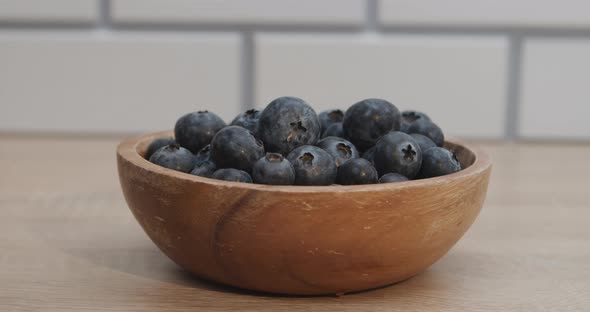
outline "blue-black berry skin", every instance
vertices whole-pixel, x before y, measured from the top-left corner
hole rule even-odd
[[[422,163],[422,153],[420,147],[412,137],[407,134],[400,132],[390,132],[382,137],[376,145],[374,156],[374,163],[376,168],[380,175],[391,173],[399,173],[409,178],[414,178],[419,171]]]
[[[150,143],[145,153],[144,158],[149,160],[149,159],[153,154],[154,152],[163,147],[171,144],[175,144],[176,142],[175,140],[168,138],[158,138]]]
[[[322,138],[333,136],[333,137],[337,137],[346,138],[343,129],[342,122],[337,122],[339,123],[334,123],[327,128],[322,134]]]
[[[344,115],[343,111],[339,109],[330,109],[332,110],[328,110],[321,112],[318,116],[320,121],[321,127],[321,131],[323,132],[327,130],[330,126],[336,123],[342,122]]]
[[[376,146],[372,146],[364,152],[361,156],[362,158],[367,160],[374,164],[374,155],[376,148]]]
[[[409,134],[416,133],[421,134],[431,139],[437,146],[442,147],[444,144],[444,135],[441,129],[435,124],[428,120],[422,119],[414,122],[409,126],[408,131]]]
[[[290,153],[287,157],[295,169],[295,185],[330,185],[334,183],[337,173],[337,167],[332,157],[324,150],[318,147],[309,145],[305,145],[297,148]]]
[[[449,174],[460,171],[462,166],[454,153],[446,149],[439,147],[435,147],[429,149],[423,153],[423,158],[422,167],[419,174],[420,178],[428,178],[446,175]]]
[[[255,138],[251,132],[244,128],[237,126],[229,126],[220,130],[213,138],[211,142],[211,158],[218,168],[233,168],[246,171],[251,172],[252,167],[257,160],[264,156],[265,152],[262,142]]]
[[[259,136],[263,141],[268,152],[280,153],[286,155],[291,151],[298,147],[305,145],[315,145],[321,136],[321,127],[319,119],[313,108],[301,99],[294,97],[281,97],[272,101],[261,113],[259,123]]]
[[[338,168],[337,177],[336,183],[343,185],[348,185],[371,184],[377,183],[378,179],[378,174],[372,163],[365,159],[361,158],[353,159],[346,162]]]
[[[244,128],[252,132],[254,136],[258,136],[258,130],[260,114],[261,112],[255,109],[250,109],[234,118],[230,125],[235,126],[239,126]]]
[[[240,170],[232,168],[226,168],[222,169],[217,169],[211,176],[211,178],[219,180],[248,183],[253,183],[251,176],[247,172]]]
[[[360,157],[359,153],[355,146],[349,141],[342,138],[336,137],[326,137],[318,142],[317,146],[321,148],[330,154],[334,160],[337,167],[341,166],[343,164],[347,161],[351,159],[355,159]]]
[[[391,183],[408,181],[409,179],[406,177],[398,173],[388,173],[384,175],[379,179],[379,183]]]
[[[438,146],[431,139],[423,135],[417,133],[413,133],[409,135],[417,142],[420,147],[421,151],[425,152],[427,149]]]
[[[408,133],[408,129],[410,125],[414,122],[418,120],[426,120],[430,121],[431,119],[425,114],[421,112],[412,110],[406,110],[401,113],[401,124],[399,132],[400,131],[406,133]]]
[[[190,174],[203,177],[211,177],[211,175],[215,172],[217,168],[214,162],[210,160],[204,160],[202,161],[196,161],[194,166]]]
[[[391,131],[397,131],[400,127],[400,112],[394,105],[387,101],[380,99],[366,99],[351,106],[346,112],[343,121],[343,129],[346,136],[361,152],[368,149],[378,141],[380,137]]]
[[[151,162],[166,168],[187,173],[191,171],[194,166],[195,160],[194,156],[189,150],[182,147],[178,144],[172,144],[162,147],[152,154],[149,160]]]
[[[252,172],[253,183],[273,185],[292,185],[295,181],[295,170],[289,161],[280,154],[276,153],[267,153],[264,157],[258,160],[254,165]]]
[[[184,115],[176,122],[175,129],[175,137],[177,142],[182,146],[188,149],[193,153],[196,153],[210,142],[214,135],[220,130],[226,126],[225,122],[220,117],[213,113],[206,111],[199,111]]]
[[[211,158],[210,153],[211,147],[210,149],[210,144],[208,144],[200,150],[195,155],[196,162],[200,162],[208,160],[212,159]]]

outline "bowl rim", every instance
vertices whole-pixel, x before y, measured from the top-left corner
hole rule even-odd
[[[137,152],[138,146],[147,141],[151,141],[157,138],[167,137],[173,138],[173,130],[164,130],[131,137],[122,140],[117,148],[117,155],[131,164],[144,170],[160,175],[185,181],[190,183],[203,184],[220,187],[228,187],[247,190],[254,190],[268,192],[303,193],[327,193],[401,190],[414,187],[424,187],[450,183],[463,179],[467,177],[480,174],[491,168],[492,160],[488,153],[476,146],[467,144],[460,140],[448,137],[445,141],[469,150],[475,157],[474,162],[468,167],[458,172],[452,174],[431,178],[392,183],[356,185],[303,186],[291,185],[271,185],[225,181],[193,175],[159,166],[148,161]]]

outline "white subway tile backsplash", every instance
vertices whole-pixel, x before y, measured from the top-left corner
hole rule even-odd
[[[590,39],[533,39],[527,41],[525,45],[522,84],[522,100],[519,114],[520,124],[519,136],[529,138],[553,138],[590,139],[590,57]]]
[[[23,131],[121,132],[134,131],[147,131],[172,128],[180,114],[201,109],[210,109],[228,120],[241,111],[239,73],[240,41],[238,36],[230,34],[189,34],[183,35],[148,33],[137,34],[80,32],[76,33],[57,33],[1,32],[0,37],[0,130]]]
[[[256,79],[258,105],[262,106],[278,96],[291,95],[302,97],[319,110],[338,107],[344,109],[359,100],[371,97],[384,98],[389,100],[401,109],[416,109],[426,111],[448,134],[469,137],[500,137],[504,134],[507,55],[507,41],[502,37],[422,36],[398,36],[368,37],[349,35],[289,35],[265,34],[257,36]]]
[[[401,109],[418,109],[429,113],[451,136],[499,138],[516,128],[516,135],[523,138],[590,139],[589,107],[585,101],[590,95],[585,83],[590,79],[590,40],[586,35],[590,28],[590,2],[586,0],[543,1],[523,0],[285,0],[281,1],[265,0],[0,0],[0,131],[133,132],[170,128],[180,114],[199,109],[213,110],[229,121],[253,99],[259,107],[282,95],[300,96],[320,110],[336,107],[345,108],[366,97],[388,98]],[[517,46],[508,47],[509,36],[522,39],[525,44],[520,58],[519,39],[511,42]],[[519,103],[507,98],[509,86]],[[509,79],[520,78],[520,83],[508,86]],[[560,119],[555,107],[568,115]],[[253,33],[255,40],[253,50],[249,38]],[[506,116],[513,107],[517,116]],[[508,58],[515,67],[508,72]],[[248,63],[253,54],[256,62]],[[254,90],[243,89],[254,85]]]
[[[0,22],[63,22],[90,23],[97,19],[98,12],[98,0],[53,0],[49,1],[45,0],[0,0]]]
[[[309,23],[331,25],[337,24],[358,25],[363,22],[365,14],[365,0],[286,0],[282,1],[268,0],[242,0],[238,1],[222,0],[113,0],[112,5],[113,18],[114,22],[173,23],[209,23],[220,24],[227,23],[282,24],[298,24],[305,25]]]
[[[538,1],[534,0],[447,0],[443,1],[437,0],[380,0],[379,5],[381,23],[393,25],[459,25],[508,27],[513,26],[540,27],[590,27],[590,1],[584,0]]]

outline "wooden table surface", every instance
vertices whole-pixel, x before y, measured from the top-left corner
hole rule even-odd
[[[443,258],[424,273],[402,283],[379,289],[340,297],[282,297],[243,291],[214,284],[191,277],[166,258],[149,240],[135,221],[125,203],[120,190],[115,165],[115,149],[118,139],[46,138],[2,136],[0,140],[0,311],[180,311],[185,310],[224,311],[240,309],[248,311],[479,311],[590,311],[590,146],[495,143],[483,145],[496,159],[487,200],[478,219],[461,241]]]

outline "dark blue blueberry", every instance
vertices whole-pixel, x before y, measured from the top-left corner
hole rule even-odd
[[[176,142],[175,140],[168,138],[158,138],[150,143],[145,153],[144,158],[149,160],[149,159],[153,154],[156,151],[162,147],[172,144],[175,144]]]
[[[194,166],[195,160],[194,156],[189,150],[182,147],[178,144],[172,144],[162,147],[152,154],[149,161],[160,166],[179,171],[187,173],[191,171]]]
[[[338,184],[345,185],[370,184],[377,183],[378,179],[378,174],[372,163],[365,159],[361,158],[353,159],[346,162],[338,168],[337,177],[336,181]]]
[[[360,156],[358,151],[354,145],[350,142],[342,138],[336,137],[326,137],[318,142],[317,146],[321,148],[330,154],[334,160],[337,167],[341,166],[343,164],[347,161],[351,159],[359,158]]]
[[[206,145],[209,144],[214,135],[221,129],[227,125],[225,123],[220,117],[213,113],[206,111],[199,111],[184,115],[176,122],[175,129],[175,137],[177,142],[182,146],[188,149],[195,154]]]
[[[260,115],[260,111],[254,109],[250,109],[234,118],[230,125],[235,126],[239,126],[244,128],[252,132],[256,136],[258,136],[259,119]]]
[[[196,162],[200,162],[204,161],[209,160],[211,159],[210,154],[210,149],[211,151],[210,144],[208,144],[200,150],[199,151],[195,156],[196,160]]]
[[[399,182],[408,181],[409,179],[403,175],[402,175],[398,173],[388,173],[384,175],[379,179],[379,183],[392,183]]]
[[[322,138],[329,137],[329,136],[345,138],[345,135],[343,129],[342,122],[338,122],[331,125],[322,133]]]
[[[461,170],[461,165],[459,161],[454,153],[446,149],[438,147],[434,147],[429,149],[423,153],[423,158],[422,167],[419,176],[422,178],[427,178],[440,176],[450,174]]]
[[[394,105],[387,101],[380,99],[366,99],[351,106],[346,112],[343,121],[343,129],[346,136],[361,152],[368,149],[378,141],[380,137],[391,131],[397,131],[400,127],[400,112]]]
[[[374,164],[380,175],[388,173],[399,173],[409,178],[415,177],[419,170],[422,163],[422,153],[418,144],[412,137],[407,134],[400,132],[390,132],[381,138],[376,145],[374,156]]]
[[[278,185],[292,185],[295,181],[295,172],[291,163],[280,154],[276,153],[267,153],[264,157],[258,160],[254,165],[252,172],[252,177],[255,183],[261,184]]]
[[[423,152],[432,147],[436,147],[436,144],[429,138],[423,135],[417,133],[413,133],[409,136],[413,137],[416,142],[420,147],[421,151]]]
[[[375,146],[372,146],[363,153],[361,157],[369,161],[374,164],[374,155],[376,148]]]
[[[408,111],[403,111],[401,114],[401,124],[400,131],[406,133],[408,133],[408,129],[410,125],[411,124],[417,120],[425,119],[426,120],[430,120],[430,118],[425,114],[419,111],[407,110]]]
[[[321,126],[318,117],[313,109],[306,102],[301,99],[293,97],[281,97],[272,101],[261,113],[259,123],[259,136],[264,143],[267,151],[280,153],[286,155],[295,148],[305,145],[312,145],[316,143],[320,137]]]
[[[217,168],[214,162],[210,160],[204,160],[202,161],[197,161],[194,166],[194,167],[190,173],[190,174],[205,177],[211,177],[211,175],[215,172]]]
[[[343,111],[339,109],[334,109],[330,110],[327,110],[322,112],[318,115],[321,126],[321,131],[323,132],[327,130],[330,126],[336,123],[342,122],[344,115]]]
[[[254,137],[252,133],[246,129],[238,126],[229,126],[220,130],[213,138],[211,142],[211,158],[218,168],[233,168],[246,171],[251,172],[252,167],[257,160],[264,156],[264,148],[262,142]]]
[[[422,119],[414,122],[410,125],[408,129],[408,133],[416,133],[421,134],[431,139],[437,146],[442,147],[444,144],[444,135],[441,129],[435,124],[428,120]]]
[[[406,110],[401,113],[402,119],[404,121],[409,122],[407,123],[412,123],[415,121],[420,119],[431,120],[429,116],[424,113],[418,111],[412,110]]]
[[[294,167],[296,176],[295,181],[295,185],[330,185],[334,183],[337,172],[337,168],[333,159],[327,152],[320,148],[315,146],[306,145],[297,148],[290,153],[287,158]]]
[[[221,180],[237,182],[252,183],[252,178],[247,172],[240,170],[232,168],[226,168],[222,169],[217,169],[211,176],[211,178]]]

